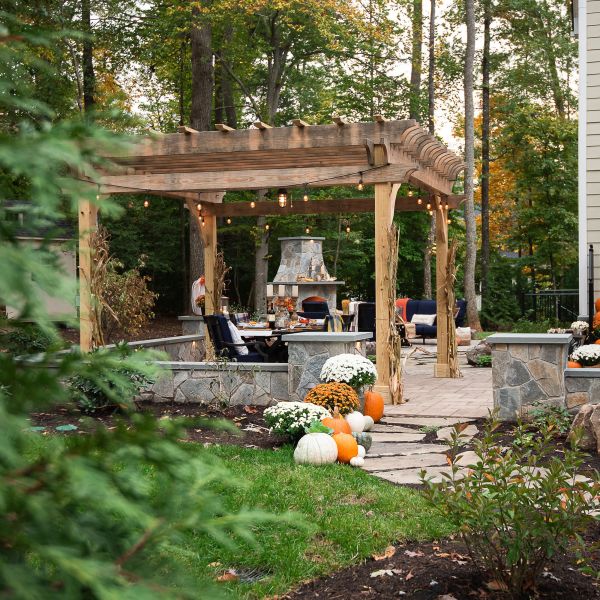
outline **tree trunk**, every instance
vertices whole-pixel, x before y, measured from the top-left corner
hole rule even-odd
[[[491,12],[491,0],[484,0],[484,36],[482,66],[482,127],[481,136],[482,140],[481,191],[481,283],[482,305],[486,302],[487,296],[490,257],[489,200],[490,156],[490,48]]]
[[[409,118],[419,120],[420,114],[420,91],[422,63],[422,38],[423,16],[423,7],[422,0],[413,0],[412,29],[412,42],[411,65],[409,113]]]
[[[214,84],[214,77],[212,43],[212,32],[210,24],[203,23],[199,9],[196,5],[192,10],[192,20],[190,37],[191,41],[191,57],[192,77],[190,126],[199,131],[206,131],[211,129],[211,121]],[[190,238],[189,265],[190,284],[204,273],[204,249],[197,212],[196,204],[188,199],[187,203],[190,220],[189,234]]]
[[[477,234],[474,210],[474,103],[473,99],[474,77],[475,31],[474,0],[465,0],[465,17],[467,33],[467,38],[464,69],[465,123],[465,201],[466,251],[464,270],[464,291],[467,304],[467,320],[470,327],[477,330],[481,330],[477,308],[476,299],[475,272],[477,248]]]
[[[81,4],[82,12],[82,30],[85,36],[83,41],[82,50],[83,93],[84,107],[86,112],[91,111],[95,103],[95,75],[93,61],[93,46],[91,22],[91,13],[90,0],[82,0]]]
[[[433,135],[435,127],[434,125],[435,109],[435,83],[434,79],[435,75],[435,18],[436,0],[430,0],[429,46],[428,49],[429,67],[428,72],[428,130]]]
[[[257,312],[262,313],[266,313],[267,307],[266,288],[267,284],[268,272],[269,244],[269,232],[265,230],[266,221],[266,217],[261,216],[257,218],[257,243],[255,257],[255,284],[254,286],[255,292],[254,296],[255,300],[254,307]]]
[[[234,32],[230,25],[224,33],[225,39],[224,46],[217,58],[215,68],[215,122],[220,123],[225,123],[229,126],[235,129],[237,128],[237,115],[233,90],[232,80],[230,74],[231,64],[226,64],[228,61],[226,53],[226,49],[231,41]]]
[[[199,131],[208,131],[211,127],[212,103],[213,99],[214,79],[212,44],[212,30],[210,24],[202,22],[202,17],[197,7],[193,7],[192,11],[191,46],[192,78],[192,92],[190,126]]]
[[[429,29],[428,54],[428,129],[431,134],[434,134],[435,89],[434,83],[435,67],[435,16],[436,0],[430,0],[430,16]],[[431,262],[433,244],[435,239],[436,223],[436,213],[434,212],[430,219],[430,224],[424,256],[424,269],[423,294],[424,298],[429,299],[433,298],[432,273],[432,260]]]

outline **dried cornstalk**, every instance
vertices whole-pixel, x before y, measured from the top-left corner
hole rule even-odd
[[[387,239],[387,245],[389,249],[388,271],[385,275],[387,288],[389,292],[387,308],[389,321],[390,325],[387,346],[390,363],[390,376],[389,387],[392,404],[400,404],[404,402],[403,393],[402,367],[401,356],[401,339],[396,327],[395,317],[396,284],[397,278],[399,235],[397,227],[393,223],[388,230]]]
[[[454,321],[455,300],[456,264],[455,264],[457,245],[456,240],[452,240],[448,250],[448,255],[444,286],[442,291],[446,296],[446,318],[448,335],[447,354],[447,363],[449,367],[449,375],[453,378],[458,378],[462,377],[458,362],[455,320]]]
[[[221,302],[224,292],[227,273],[232,269],[226,266],[224,259],[223,251],[217,253],[214,268],[214,286],[212,291],[213,293],[213,305],[215,313],[221,313]]]
[[[91,306],[90,319],[92,327],[92,347],[95,348],[106,345],[102,325],[103,321],[103,312],[106,311],[118,322],[118,318],[108,303],[104,295],[104,285],[107,275],[107,271],[110,259],[108,240],[108,232],[104,227],[100,227],[95,231],[90,233],[89,240],[91,263],[91,277],[89,283],[91,295]]]

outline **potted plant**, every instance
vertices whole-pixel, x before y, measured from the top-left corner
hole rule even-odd
[[[581,346],[574,351],[571,356],[571,360],[579,363],[583,367],[593,367],[600,368],[600,344],[588,344]]]

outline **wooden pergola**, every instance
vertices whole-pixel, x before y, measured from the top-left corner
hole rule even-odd
[[[143,193],[184,198],[190,207],[201,204],[207,298],[206,310],[210,314],[215,308],[211,304],[217,246],[217,217],[356,212],[373,211],[375,215],[375,283],[376,321],[378,339],[386,340],[392,325],[388,305],[390,283],[386,273],[390,255],[387,237],[395,211],[436,211],[438,360],[434,375],[448,378],[446,314],[445,297],[438,288],[445,278],[448,246],[447,211],[458,206],[463,198],[452,194],[453,183],[464,167],[463,161],[413,120],[389,121],[377,116],[375,123],[349,123],[341,118],[334,118],[334,124],[313,126],[297,119],[291,127],[272,127],[260,122],[245,130],[234,130],[219,123],[215,131],[199,132],[183,126],[176,134],[156,134],[141,139],[124,155],[110,157],[115,165],[113,170],[102,175],[99,183],[99,194]],[[286,189],[291,190],[356,184],[374,185],[375,197],[301,201],[302,191],[294,204],[281,208],[273,201],[222,203],[224,192],[238,190]],[[91,347],[89,234],[97,224],[97,205],[83,200],[80,205],[80,287],[81,348],[86,351]],[[379,343],[376,350],[379,378],[376,387],[387,398],[390,373],[387,344]],[[400,185],[407,182],[423,192],[419,205],[416,196],[397,197]]]

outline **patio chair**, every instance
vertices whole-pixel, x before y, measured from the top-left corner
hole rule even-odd
[[[213,344],[217,356],[234,361],[247,363],[272,362],[287,362],[287,347],[279,340],[271,346],[259,341],[240,343],[234,343],[230,332],[227,318],[222,315],[206,315],[204,318],[209,336]],[[244,347],[248,348],[248,354],[237,354],[236,348],[240,347]]]
[[[357,331],[362,332],[372,332],[373,336],[371,340],[376,341],[376,330],[375,307],[375,302],[362,302],[357,305]]]

